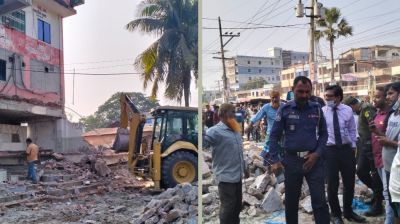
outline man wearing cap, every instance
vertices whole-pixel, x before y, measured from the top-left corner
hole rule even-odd
[[[371,131],[369,125],[375,118],[376,112],[375,108],[370,104],[364,102],[360,102],[355,98],[350,96],[344,100],[344,104],[350,106],[355,113],[359,115],[358,122],[358,127],[359,139],[357,143],[357,168],[356,173],[360,180],[369,188],[373,191],[372,205],[369,210],[364,214],[367,216],[376,216],[380,215],[383,211],[382,200],[383,202],[383,185],[376,168],[375,169],[374,158],[372,150]]]
[[[326,148],[326,143],[328,136],[325,119],[319,104],[309,101],[311,95],[312,87],[311,80],[304,76],[299,76],[295,78],[292,88],[294,93],[295,99],[280,107],[277,113],[276,118],[270,133],[270,143],[269,147],[272,164],[271,169],[275,174],[284,168],[285,184],[285,210],[286,222],[289,224],[298,224],[298,215],[299,199],[304,176],[309,186],[314,217],[317,224],[328,224],[330,221],[328,207],[325,194],[325,177],[323,155]],[[285,155],[280,159],[280,140],[284,136],[283,146]]]
[[[342,213],[338,199],[339,177],[339,173],[341,174],[343,185],[343,215],[346,219],[357,222],[365,222],[366,219],[353,212],[352,203],[354,196],[355,173],[356,165],[355,153],[357,137],[356,136],[356,132],[357,132],[352,109],[348,106],[341,103],[343,96],[343,89],[337,85],[331,85],[326,88],[325,97],[327,105],[322,108],[325,119],[327,124],[328,136],[326,155],[328,191],[328,199],[332,215],[331,219],[334,224],[343,224]]]

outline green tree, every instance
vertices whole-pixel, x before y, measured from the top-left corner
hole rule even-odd
[[[115,122],[119,122],[120,116],[120,101],[119,103],[121,92],[113,94],[104,104],[102,104],[94,114],[80,119],[80,122],[84,124],[87,131],[89,131],[98,128],[104,128]],[[158,102],[149,98],[150,97],[145,97],[142,93],[134,92],[124,93],[129,95],[134,103],[142,113],[148,112],[153,108],[159,106]]]
[[[138,18],[128,23],[125,27],[130,31],[134,31],[138,30],[144,33],[148,33],[156,35],[159,38],[137,57],[135,61],[135,67],[142,72],[143,85],[145,89],[152,82],[151,97],[155,99],[160,84],[164,82],[166,86],[164,95],[168,98],[177,101],[181,103],[183,97],[185,106],[189,106],[190,92],[190,87],[192,76],[197,80],[198,74],[197,56],[198,40],[198,4],[197,0],[144,0],[139,4],[138,11]]]
[[[316,24],[322,29],[316,31],[315,36],[318,41],[322,38],[325,37],[328,42],[330,47],[331,65],[332,69],[331,70],[331,82],[334,82],[334,66],[333,49],[333,45],[335,40],[342,36],[346,37],[352,35],[353,28],[349,26],[348,22],[343,18],[339,9],[335,7],[326,10],[326,16],[325,20],[321,20]],[[339,73],[340,76],[340,70]],[[341,75],[340,78],[341,80]]]

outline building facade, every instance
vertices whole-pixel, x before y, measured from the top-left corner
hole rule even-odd
[[[308,53],[304,52],[298,52],[286,50],[282,50],[282,48],[276,47],[268,48],[266,52],[266,57],[246,56],[240,55],[236,56],[231,60],[226,60],[227,76],[229,85],[231,89],[237,91],[245,84],[253,81],[258,83],[262,77],[268,84],[279,84],[281,80],[281,76],[280,75],[283,68],[287,68],[295,64],[303,64],[308,61]]]
[[[299,64],[303,64],[308,63],[309,57],[309,53],[305,52],[300,52],[288,50],[284,50],[282,51],[282,55],[283,69],[288,68],[292,65]]]
[[[65,118],[64,107],[65,97],[63,63],[63,18],[76,14],[75,6],[83,4],[84,0],[5,0],[1,6],[0,35],[0,127],[8,127],[0,129],[0,150],[19,150],[24,147],[24,139],[29,136],[44,149],[61,150],[68,147],[68,133],[75,130]]]

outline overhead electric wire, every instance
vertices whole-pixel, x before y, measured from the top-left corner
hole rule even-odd
[[[278,28],[299,28],[301,29],[303,27],[295,27],[297,26],[301,26],[308,25],[308,23],[304,23],[302,24],[298,24],[280,25],[271,25],[265,26],[249,27],[245,27],[241,28],[237,27],[225,28],[228,29],[233,29],[231,30],[239,29],[243,30],[252,29],[261,29]],[[220,29],[217,27],[202,27],[202,29]]]
[[[129,72],[123,73],[125,72],[117,73],[93,73],[71,72],[61,72],[47,71],[39,70],[21,69],[17,69],[9,68],[7,69],[14,70],[18,70],[34,72],[39,72],[48,73],[59,74],[64,73],[62,74],[75,75],[92,76],[111,76],[128,75],[139,75],[143,73],[135,72]]]
[[[206,48],[208,50],[216,44],[218,43],[219,37],[218,37],[213,41],[211,41],[213,42],[209,44]],[[260,9],[268,3],[269,0],[266,0],[268,1],[264,3],[261,8],[260,8],[256,13],[257,15],[258,11],[262,11]],[[251,19],[247,19],[246,22],[250,20]],[[218,20],[217,18],[216,20]],[[240,27],[239,25],[238,27]]]
[[[381,3],[387,0],[382,0],[378,2],[375,2],[375,4],[371,5],[361,9],[357,9],[357,10],[351,12],[347,12],[346,14],[350,14],[353,15],[363,11],[367,9],[369,9],[378,5],[383,4]]]
[[[261,22],[262,23],[269,19],[270,17],[274,17],[283,13],[287,11],[287,9],[284,10],[276,14],[271,15],[270,13],[274,10],[271,10],[263,15],[263,16],[257,19],[256,20],[256,21],[260,19],[262,19]],[[236,51],[241,45],[247,41],[250,36],[248,34],[247,38],[246,38],[237,44],[233,49],[233,51]],[[284,6],[288,3],[290,3],[290,0],[289,1],[280,6],[277,10],[278,10]],[[268,16],[268,17],[265,16],[269,15]],[[250,32],[253,33],[253,32],[254,31]],[[280,2],[279,0],[278,2]]]
[[[398,14],[400,9],[400,8],[396,8],[398,9],[392,10],[388,12],[383,13],[371,16],[358,18],[350,20],[349,21],[349,22],[360,21],[358,20],[363,20],[363,22],[358,24],[365,24],[365,20],[371,19],[373,18],[380,17],[393,14]],[[356,25],[355,23],[354,25]]]
[[[400,28],[395,29],[397,30],[390,29],[392,30],[388,31],[379,34],[375,34],[371,35],[356,39],[352,40],[348,42],[342,43],[340,43],[340,46],[345,46],[355,44],[353,43],[363,42],[367,40],[371,40],[384,36],[388,36],[386,35],[400,32]]]
[[[130,58],[125,58],[127,59],[123,59],[107,60],[96,61],[86,62],[80,62],[68,63],[64,64],[64,66],[69,65],[87,64],[91,64],[104,63],[112,62],[129,61],[134,61],[134,59]]]
[[[357,0],[344,6],[339,9],[342,9],[347,8],[347,7],[352,5],[360,1],[361,0]]]

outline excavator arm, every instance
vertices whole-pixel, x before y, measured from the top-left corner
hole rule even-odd
[[[138,161],[145,154],[141,149],[141,145],[143,132],[143,128],[145,123],[145,118],[134,104],[128,95],[124,94],[121,94],[120,99],[121,112],[120,121],[120,127],[126,129],[129,127],[129,136],[128,159],[128,166],[130,171],[134,172]],[[118,139],[118,133],[117,136]]]

